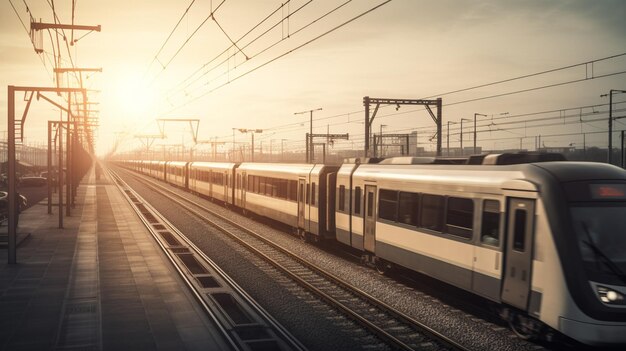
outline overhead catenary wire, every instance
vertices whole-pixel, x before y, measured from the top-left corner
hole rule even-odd
[[[428,96],[422,99],[426,99],[454,94],[460,92],[464,92],[485,87],[499,84],[550,73],[566,69],[583,66],[589,64],[614,59],[620,57],[626,56],[626,53],[622,53],[580,63],[542,71],[530,74],[518,76],[488,83],[482,84],[434,95]],[[519,90],[500,94],[496,94],[478,98],[443,104],[443,106],[450,106],[477,101],[537,90],[564,85],[600,78],[605,78],[610,76],[624,74],[626,70],[605,75],[582,79],[568,81],[554,84],[550,84],[532,88]],[[364,113],[364,109],[359,110],[346,113],[335,114],[331,116],[317,118],[313,121],[318,122],[348,115]],[[406,114],[426,110],[423,108],[418,109],[411,109],[404,111],[385,115],[381,115],[377,118]],[[301,122],[294,122],[270,128],[271,129],[300,124]]]
[[[251,59],[259,56],[281,43],[285,40],[292,37],[317,22],[342,8],[353,0],[348,0],[335,7],[303,26],[286,37],[283,36],[278,40],[262,49],[256,53],[245,62],[247,62]],[[245,49],[267,34],[292,16],[296,14],[306,6],[312,2],[312,0],[305,3],[280,21],[260,34],[242,48]],[[228,62],[234,55],[230,55],[216,65],[212,68],[202,73],[199,77],[189,84],[186,85],[183,89],[187,88],[192,84],[221,66]],[[213,78],[211,81],[204,84],[204,86],[211,84],[214,81],[221,78],[229,73],[228,70]],[[232,82],[229,78],[228,83]]]
[[[497,117],[486,121],[482,121],[477,125],[477,133],[493,132],[511,130],[516,130],[526,128],[536,128],[561,125],[574,125],[578,123],[586,123],[607,122],[605,117],[587,120],[582,120],[583,117],[608,114],[608,111],[602,111],[582,113],[577,113],[548,117],[537,118],[529,120],[523,120],[511,121],[511,119],[516,119],[545,114],[567,111],[573,111],[583,109],[591,109],[595,107],[605,107],[609,104],[602,104],[600,105],[592,105],[573,107],[561,109],[535,112],[503,117]],[[511,127],[505,130],[501,129],[491,130],[493,129],[478,129],[478,128],[489,127],[494,120],[498,121],[501,119],[508,120],[495,125],[499,127],[507,125],[525,124],[524,126],[516,127]],[[431,133],[437,130],[433,127],[418,127],[416,128],[409,128],[392,130],[388,132],[421,131],[425,133]],[[535,125],[526,125],[530,123],[559,120],[573,118],[580,118],[577,120],[565,122],[537,124]],[[364,141],[364,132],[363,133],[351,134],[351,141]],[[457,123],[455,127],[451,128],[451,136],[458,136],[460,128]],[[615,109],[614,113],[626,112],[626,109]],[[263,140],[268,139],[262,135],[258,140]],[[624,104],[625,102],[613,103],[615,104]],[[603,129],[602,133],[606,133],[606,129]],[[350,122],[344,122],[339,124],[344,124]],[[484,141],[487,139],[480,139]]]
[[[159,55],[165,47],[178,27],[189,11],[195,2],[197,0],[192,0],[175,25],[163,43],[154,56],[152,60],[148,66],[145,73],[146,75],[156,60],[157,61],[158,61],[158,57]]]
[[[194,98],[189,101],[170,110],[166,113],[170,113],[199,99],[213,92],[258,70],[306,46],[347,25],[392,1],[393,0],[387,0],[361,13],[313,38],[259,65],[249,70],[210,90]]]
[[[12,1],[13,0],[8,0],[17,17],[25,31],[30,41],[34,48],[36,48],[33,40],[30,33],[16,8]],[[46,54],[49,54],[45,51],[43,51],[44,55],[43,57],[40,55],[36,55],[38,56],[51,80],[54,80],[53,72],[50,72],[47,68],[44,57],[47,58],[51,66],[54,67],[54,65]],[[25,1],[23,1],[26,7],[28,13],[31,19],[33,18],[29,8]]]
[[[580,63],[561,67],[534,73],[515,77],[452,91],[432,96],[431,97],[457,93],[460,92],[503,83],[558,71],[565,69],[582,66],[587,64],[599,62],[625,56],[626,52]],[[449,106],[510,95],[554,87],[581,82],[594,79],[604,78],[616,75],[620,75],[626,73],[626,71],[619,71],[619,72],[573,80],[526,89],[497,94],[445,104],[442,106]],[[359,110],[346,113],[341,113],[315,119],[316,123],[322,121],[355,114],[364,113],[364,110]],[[304,122],[294,122],[264,129],[275,131],[301,125]],[[393,113],[385,115],[379,115],[378,118],[383,118],[425,110],[423,109],[415,109],[406,111]],[[332,125],[340,125],[349,123],[351,122],[343,122]],[[292,128],[288,131],[298,130],[303,128]],[[229,138],[229,136],[223,136],[222,138]]]
[[[208,69],[190,82],[188,81],[191,79],[203,70],[229,51],[235,45],[231,44],[231,45],[218,54],[210,60],[202,65],[198,69],[167,92],[168,96],[172,96],[179,92],[182,92],[196,82],[211,72],[216,68],[227,62],[233,55],[228,56],[223,60],[216,64],[214,68]],[[303,4],[285,18],[283,18],[260,34],[243,47],[244,49],[268,33],[289,18],[304,8],[313,1],[310,0]],[[245,38],[284,7],[284,3],[273,11],[244,34],[237,39],[234,43],[238,43]],[[183,88],[178,88],[185,83],[187,83]],[[291,2],[289,0],[285,3]]]
[[[488,127],[493,121],[508,120],[507,122],[501,122],[496,126],[512,125],[538,121],[546,121],[558,119],[586,116],[591,116],[599,114],[608,114],[608,111],[589,112],[584,114],[579,114],[563,115],[551,117],[539,118],[530,120],[514,121],[510,119],[522,118],[537,115],[584,109],[591,109],[599,107],[605,107],[609,104],[600,104],[598,105],[590,105],[535,112],[500,117],[496,117],[487,121],[481,121],[477,124],[477,128]],[[436,131],[435,127],[428,126],[426,127],[416,127],[391,130],[391,132],[421,131],[425,133],[432,133]],[[364,133],[351,133],[351,141],[364,141]],[[606,122],[606,117],[593,120],[583,120],[582,123],[587,123]],[[487,129],[483,130],[477,129],[477,133],[492,132],[503,131],[501,130],[493,130]],[[352,122],[341,122],[328,125],[332,127],[347,124]],[[579,119],[566,124],[572,125],[581,122]],[[617,109],[613,112],[617,113],[626,111],[626,109]],[[223,136],[217,140],[226,140],[230,137]],[[461,128],[457,125],[450,130],[456,130]],[[626,102],[618,102],[613,105],[625,104]],[[262,135],[258,140],[264,140],[266,137]],[[458,132],[454,132],[449,135],[458,135]],[[272,128],[266,128],[267,131],[272,131]],[[532,128],[538,126],[527,126]],[[358,139],[354,137],[362,137]],[[512,129],[519,129],[517,128],[509,128]],[[559,125],[558,123],[553,125]]]
[[[215,14],[222,6],[227,0],[222,0],[220,4],[216,8],[211,10],[210,14],[205,18],[187,38],[181,45],[168,61],[163,66],[162,70],[160,70],[152,81],[152,84],[158,78],[161,73],[167,69],[169,65],[178,55],[189,42],[197,33],[204,25],[208,20],[212,18]]]

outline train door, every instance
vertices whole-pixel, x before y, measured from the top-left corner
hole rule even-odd
[[[305,225],[305,207],[306,209],[305,202],[305,189],[306,185],[305,184],[306,180],[304,179],[299,179],[298,182],[298,228],[300,228],[304,229]]]
[[[246,198],[247,182],[247,178],[245,170],[241,175],[241,179],[240,196],[240,207],[245,209]]]
[[[197,173],[195,168],[189,167],[188,170],[188,188],[193,191],[196,191],[196,182],[195,178]]]
[[[229,179],[228,172],[224,172],[223,175],[223,193],[224,197],[223,199],[224,203],[228,204],[228,187]]]
[[[530,292],[534,222],[534,215],[535,201],[531,199],[515,198],[507,198],[507,218],[504,271],[502,294],[501,298],[503,302],[523,310],[527,310]]]
[[[376,186],[370,185],[365,185],[365,204],[364,227],[364,240],[363,244],[364,250],[375,254],[375,245],[376,237],[375,239],[376,229]]]
[[[183,169],[184,170],[183,175],[183,179],[184,187],[187,189],[189,189],[189,171],[190,173],[189,163],[186,163]]]

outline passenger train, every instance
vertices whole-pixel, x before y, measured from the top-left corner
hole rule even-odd
[[[327,240],[359,250],[365,260],[381,270],[399,266],[430,276],[492,301],[500,307],[501,313],[518,335],[526,337],[548,336],[555,330],[580,342],[591,345],[613,345],[626,343],[626,171],[611,165],[587,162],[569,162],[555,154],[500,154],[473,156],[467,159],[419,158],[361,159],[346,160],[341,166],[318,164],[175,162],[129,160],[119,162],[122,166],[203,195],[236,209],[270,218],[292,227],[302,237],[311,241]]]

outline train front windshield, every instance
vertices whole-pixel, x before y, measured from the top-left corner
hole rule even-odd
[[[620,285],[626,285],[626,185],[613,185],[605,186],[593,184],[589,188],[590,201],[572,203],[570,209],[579,249],[586,269],[591,280],[607,284]]]

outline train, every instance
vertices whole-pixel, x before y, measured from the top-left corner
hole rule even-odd
[[[359,158],[346,160],[342,165],[229,162],[188,162],[132,160],[118,161],[119,165],[199,194],[238,210],[272,219],[290,227],[306,241],[323,241],[351,248],[361,253],[363,260],[382,272],[394,267],[402,267],[434,278],[491,301],[516,334],[525,338],[548,338],[561,334],[584,344],[595,346],[626,344],[626,171],[618,167],[601,163],[567,161],[559,154],[506,153],[472,156],[463,160],[432,157]]]

